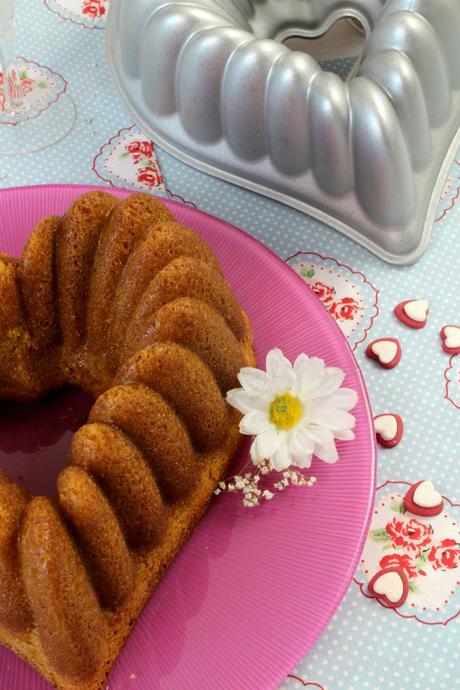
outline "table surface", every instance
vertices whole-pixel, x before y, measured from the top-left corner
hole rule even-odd
[[[31,89],[42,89],[41,98],[48,98],[43,79],[65,79],[77,109],[77,121],[72,131],[61,143],[31,156],[0,157],[0,187],[54,183],[104,184],[150,191],[185,200],[246,230],[288,261],[321,294],[326,307],[345,332],[364,373],[375,414],[400,413],[406,433],[397,448],[379,451],[377,496],[373,520],[361,563],[345,598],[319,642],[291,672],[281,686],[285,690],[308,687],[329,690],[413,690],[451,690],[460,686],[460,616],[460,422],[460,355],[450,357],[442,351],[438,332],[446,323],[460,325],[460,202],[460,150],[454,162],[439,205],[429,249],[416,265],[403,268],[387,265],[333,230],[302,213],[189,168],[157,148],[151,150],[147,140],[130,119],[114,91],[105,62],[104,25],[108,0],[18,0],[18,52],[26,58],[21,74]],[[397,610],[387,610],[366,595],[365,583],[381,566],[396,562],[405,567],[412,588],[406,604]],[[409,483],[431,478],[446,499],[443,515],[431,520],[410,518],[397,510]],[[398,337],[403,349],[402,361],[393,371],[382,370],[365,357],[365,346],[370,340],[382,337]],[[417,332],[396,321],[392,308],[410,298],[425,298],[431,307],[427,327]],[[351,63],[348,59],[324,66],[346,73]]]

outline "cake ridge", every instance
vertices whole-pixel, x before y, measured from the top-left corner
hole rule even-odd
[[[172,219],[170,212],[159,200],[148,194],[137,193],[131,195],[117,204],[100,235],[91,277],[90,294],[88,305],[88,346],[90,350],[105,350],[106,342],[106,322],[110,317],[113,293],[118,285],[122,271],[131,253],[141,239],[149,224],[154,220],[160,218],[167,220]]]
[[[170,341],[182,345],[202,358],[211,370],[222,392],[229,390],[237,385],[237,379],[235,373],[244,365],[238,341],[220,313],[210,305],[191,297],[181,297],[166,304],[159,308],[146,322],[144,333],[139,342],[141,348],[162,341]]]
[[[165,506],[155,478],[139,448],[121,429],[109,424],[92,422],[81,427],[74,436],[70,452],[71,466],[79,466],[87,471],[107,497],[116,514],[128,545],[134,551],[157,544],[164,530],[164,516]],[[150,508],[150,516],[144,509],[144,504]],[[110,447],[115,455],[110,455]]]
[[[72,354],[84,341],[88,334],[88,319],[87,314],[91,297],[91,279],[102,232],[104,228],[104,221],[110,222],[111,215],[117,204],[114,197],[104,192],[89,192],[76,200],[62,219],[56,237],[56,277],[58,278],[57,293],[59,309],[59,317],[63,341]]]
[[[137,304],[155,275],[173,259],[185,255],[195,256],[199,258],[207,258],[218,268],[218,263],[203,241],[189,229],[171,221],[167,221],[150,226],[146,231],[129,256],[123,268],[115,294],[110,315],[109,338],[111,345],[111,351],[109,355],[112,366],[116,367],[119,363],[121,343],[126,333],[126,325],[122,319],[129,316],[128,311],[132,304]],[[166,251],[169,251],[168,261],[162,260]],[[153,261],[153,267],[148,261]]]
[[[210,450],[221,443],[227,430],[228,418],[225,402],[212,373],[204,362],[192,352],[174,343],[157,343],[139,351],[123,364],[118,371],[114,384],[141,384],[158,393],[174,410],[176,414],[183,422],[193,442],[203,450]]]
[[[57,669],[63,671],[73,680],[87,677],[96,668],[105,644],[107,624],[83,563],[77,550],[76,545],[58,511],[49,498],[35,496],[27,505],[19,539],[22,576],[38,630],[41,644],[45,653]],[[41,567],[41,561],[36,555],[37,550],[43,552],[47,568]]]
[[[180,257],[171,261],[161,270],[154,277],[140,299],[127,330],[128,335],[123,350],[124,360],[137,349],[139,340],[142,336],[142,329],[147,318],[152,317],[153,313],[171,300],[169,295],[173,290],[173,298],[177,299],[181,297],[195,297],[205,302],[219,311],[234,334],[241,337],[244,332],[244,323],[241,318],[238,305],[227,283],[208,265],[202,261],[189,257]]]
[[[134,585],[133,563],[123,534],[117,518],[106,496],[85,469],[74,465],[70,465],[59,475],[57,484],[59,507],[78,535],[78,542],[84,553],[84,562],[87,567],[96,593],[102,607],[111,610],[115,609],[126,600]]]
[[[26,491],[9,481],[0,470],[0,521],[2,528],[0,535],[0,620],[7,621],[7,623],[16,634],[21,635],[28,632],[33,624],[29,604],[26,598],[20,574],[19,557],[17,546],[17,539],[19,532],[20,521],[30,499]]]
[[[100,396],[91,410],[88,421],[109,423],[122,430],[138,446],[145,456],[157,480],[169,499],[176,499],[184,496],[192,487],[195,474],[196,456],[184,424],[159,394],[142,384],[121,384],[111,388]]]

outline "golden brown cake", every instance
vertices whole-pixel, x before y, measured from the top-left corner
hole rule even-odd
[[[76,432],[71,445],[69,465],[58,476],[56,498],[31,496],[0,473],[0,641],[26,660],[61,690],[99,690],[135,621],[172,559],[199,520],[239,444],[238,413],[225,405],[225,392],[235,386],[240,367],[254,364],[250,326],[224,278],[216,258],[202,240],[189,229],[177,224],[168,209],[157,198],[137,193],[120,202],[109,194],[93,191],[78,198],[63,217],[46,217],[34,229],[19,261],[0,254],[0,400],[34,400],[65,384],[81,387],[96,398],[87,423]]]

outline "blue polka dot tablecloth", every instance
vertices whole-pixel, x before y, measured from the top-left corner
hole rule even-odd
[[[440,200],[429,249],[416,265],[404,268],[387,265],[344,237],[306,215],[189,168],[157,148],[135,127],[115,94],[105,62],[103,32],[110,0],[18,0],[18,51],[23,57],[20,79],[39,109],[45,109],[65,83],[79,113],[73,131],[59,144],[28,157],[0,157],[0,187],[52,183],[96,183],[145,190],[185,200],[246,230],[286,260],[311,286],[347,336],[365,376],[374,412],[400,415],[404,425],[403,439],[395,448],[379,450],[377,495],[369,536],[351,586],[326,631],[280,686],[284,690],[319,688],[325,690],[452,690],[460,686],[460,354],[443,353],[439,333],[444,325],[460,325],[460,150],[454,162]],[[396,609],[386,609],[369,596],[367,585],[372,574],[391,566],[403,569],[410,589],[405,603]],[[400,505],[410,484],[430,478],[445,499],[443,512],[430,520],[405,513]],[[404,353],[397,368],[384,371],[364,355],[371,340],[397,337]],[[428,300],[430,311],[426,328],[413,330],[396,320],[392,309],[410,298]],[[339,68],[345,71],[351,66],[344,61]],[[215,690],[253,690],[247,687]]]

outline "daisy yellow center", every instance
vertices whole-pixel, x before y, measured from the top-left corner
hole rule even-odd
[[[290,393],[288,392],[281,396],[277,396],[270,405],[269,417],[271,422],[276,425],[278,429],[287,430],[291,429],[299,422],[302,416],[303,409],[301,401]]]

